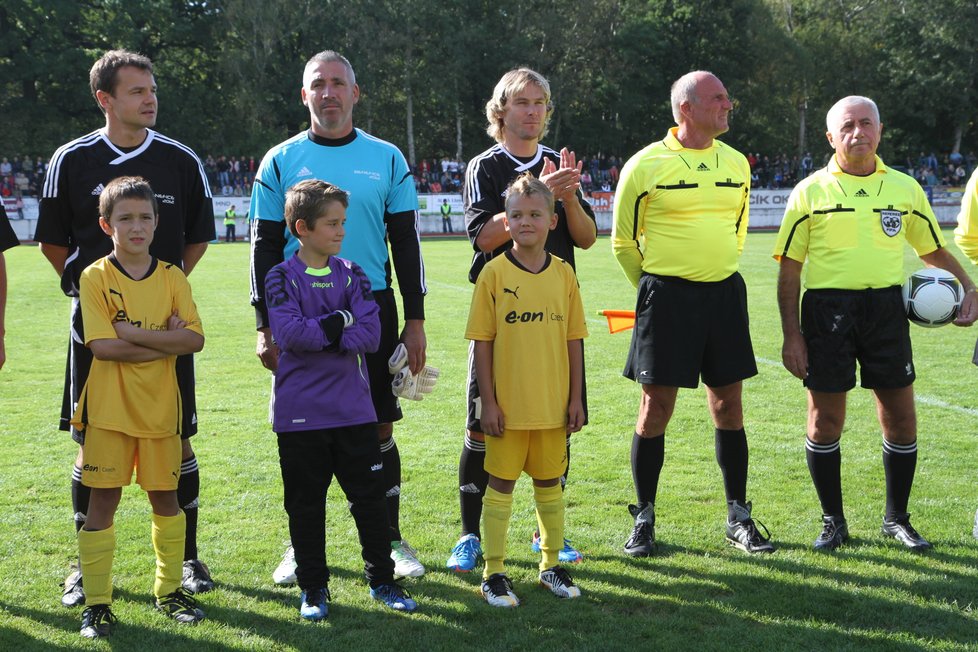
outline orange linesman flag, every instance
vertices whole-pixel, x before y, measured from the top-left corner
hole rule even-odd
[[[603,315],[607,318],[609,331],[612,334],[633,328],[635,323],[635,312],[632,310],[603,310],[598,312],[599,315]]]

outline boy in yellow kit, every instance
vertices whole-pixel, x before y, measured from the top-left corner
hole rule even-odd
[[[124,486],[130,484],[134,467],[138,484],[146,491],[152,507],[152,542],[156,554],[155,607],[178,622],[194,624],[205,616],[181,586],[186,521],[175,493],[181,465],[181,403],[175,373],[176,356],[201,351],[204,343],[203,331],[187,280],[178,266],[157,259],[148,252],[158,221],[158,209],[152,187],[141,177],[119,177],[108,184],[100,195],[99,225],[113,241],[113,253],[88,266],[81,275],[80,298],[86,341],[95,358],[71,423],[85,434],[83,482],[92,489],[87,522],[78,534],[80,563],[87,600],[82,616],[81,636],[89,639],[108,635],[116,619],[111,611],[112,593],[111,569],[115,548],[114,516]]]
[[[477,280],[465,336],[474,341],[475,367],[481,401],[480,419],[486,438],[485,470],[489,475],[488,489],[483,500],[484,569],[482,592],[490,606],[513,607],[520,605],[504,566],[506,540],[516,481],[524,471],[532,477],[541,544],[540,583],[560,598],[576,598],[582,593],[558,562],[558,554],[563,546],[564,504],[559,480],[566,467],[566,435],[580,430],[585,420],[582,399],[582,339],[588,335],[577,280],[571,265],[544,250],[548,232],[556,226],[553,195],[545,184],[526,173],[510,185],[505,200],[506,224],[514,247],[485,265]]]

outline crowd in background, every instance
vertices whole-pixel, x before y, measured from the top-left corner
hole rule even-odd
[[[938,157],[935,153],[921,153],[890,165],[913,176],[922,186],[964,186],[978,163],[978,158],[971,151],[965,155],[955,152]],[[752,187],[766,189],[790,188],[827,162],[831,152],[817,162],[809,152],[800,157],[781,154],[774,156],[758,153],[747,153],[752,175]],[[202,161],[214,196],[249,196],[260,159],[253,156],[208,156]],[[48,162],[46,158],[16,155],[12,157],[0,157],[0,197],[39,197]],[[461,193],[466,164],[462,159],[445,156],[441,158],[426,158],[411,167],[418,193]],[[582,157],[581,185],[585,194],[615,191],[624,160],[620,156],[599,154]]]

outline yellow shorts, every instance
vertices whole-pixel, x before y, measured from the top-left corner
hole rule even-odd
[[[545,480],[559,478],[564,474],[567,465],[566,448],[566,429],[562,427],[548,430],[504,430],[502,436],[496,437],[487,435],[485,439],[486,447],[485,470],[493,476],[506,480],[517,480],[523,471],[536,480]]]
[[[145,491],[165,491],[176,490],[181,466],[182,446],[179,434],[158,438],[146,438],[134,437],[118,431],[104,430],[89,425],[86,429],[83,454],[82,483],[93,488],[113,488],[127,486],[131,483],[134,467],[136,471],[136,481]]]

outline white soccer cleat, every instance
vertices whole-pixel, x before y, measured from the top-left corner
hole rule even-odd
[[[281,561],[274,571],[273,578],[274,583],[278,585],[294,585],[297,581],[296,574],[297,563],[296,565],[294,550],[290,542],[285,552]]]
[[[419,577],[423,576],[425,572],[425,568],[417,558],[417,551],[410,546],[407,541],[402,539],[401,541],[392,541],[391,546],[392,550],[390,555],[395,564],[394,571],[395,578],[412,577]]]

